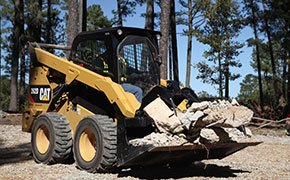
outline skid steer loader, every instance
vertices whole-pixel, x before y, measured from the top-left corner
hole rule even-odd
[[[177,84],[169,80],[160,82],[159,71],[160,59],[158,53],[158,40],[161,34],[155,31],[133,28],[117,27],[90,32],[83,32],[77,35],[73,42],[68,59],[59,57],[44,49],[45,45],[30,43],[31,65],[29,87],[29,106],[23,114],[22,129],[26,132],[30,132],[33,156],[36,162],[47,164],[62,163],[73,157],[79,168],[91,172],[104,172],[109,171],[113,168],[143,165],[192,162],[198,160],[214,158],[222,158],[248,146],[257,144],[255,143],[229,143],[204,146],[200,145],[174,146],[161,146],[157,147],[152,145],[133,146],[128,143],[130,139],[143,137],[156,130],[150,119],[142,109],[159,96],[171,109],[185,102],[189,104],[197,100],[193,91],[189,89],[180,90]],[[121,85],[127,83],[140,87],[143,91],[142,103],[137,100],[134,94],[125,91]]]

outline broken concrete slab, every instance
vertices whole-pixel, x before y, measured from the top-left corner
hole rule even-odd
[[[183,145],[187,143],[188,145],[188,141],[183,137],[185,136],[179,136],[166,133],[156,133],[154,132],[148,135],[143,138],[134,139],[129,141],[129,143],[135,146],[149,145],[160,146],[178,146]]]
[[[239,104],[237,100],[235,99],[233,99],[231,103],[232,106],[239,106]]]
[[[216,143],[220,141],[220,138],[219,137],[213,129],[206,128],[202,128],[204,129],[201,129],[200,133],[200,137],[199,142],[202,143]]]
[[[219,127],[238,127],[247,123],[250,122],[253,115],[253,111],[244,106],[240,106],[237,101],[233,100],[231,104],[229,101],[221,100],[217,100],[219,101],[209,102],[207,101],[193,104],[184,114],[186,115],[182,116],[181,117],[181,122],[186,122],[185,125],[192,124],[196,124],[199,126],[206,126],[210,125],[214,123],[214,126]],[[198,111],[195,112],[199,112],[200,111],[196,109],[202,109],[203,114],[197,121],[194,115],[196,115],[192,113],[193,109]]]
[[[244,133],[237,128],[250,122],[253,115],[252,111],[246,107],[239,105],[235,99],[231,102],[224,100],[197,102],[193,103],[191,107],[185,112],[177,111],[177,117],[175,114],[159,97],[147,106],[144,109],[148,116],[151,117],[159,132],[159,134],[152,134],[141,139],[136,142],[132,141],[136,144],[144,143],[147,144],[164,145],[162,146],[171,145],[176,145],[181,143],[219,143],[243,141],[247,136],[252,135],[248,129],[244,129]]]
[[[170,132],[175,133],[179,132],[183,130],[182,125],[180,121],[171,109],[158,97],[144,108],[144,110],[149,117],[151,117],[158,130],[161,132]]]
[[[208,101],[205,101],[201,102],[193,102],[190,108],[189,107],[187,111],[190,112],[202,111],[207,108],[208,108],[209,104],[209,103]]]
[[[188,113],[180,119],[181,122],[184,126],[186,130],[188,130],[192,127],[194,127],[195,123],[204,116],[204,113],[201,111],[199,110],[195,112],[190,112]]]

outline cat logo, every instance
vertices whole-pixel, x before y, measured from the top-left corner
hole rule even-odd
[[[50,86],[46,85],[31,85],[30,88],[30,92],[29,97],[30,103],[49,103],[52,98],[52,90]]]
[[[42,101],[49,101],[50,99],[50,93],[51,89],[49,88],[40,88],[39,91],[39,99]]]

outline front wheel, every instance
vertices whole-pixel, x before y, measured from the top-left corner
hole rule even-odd
[[[290,120],[286,121],[286,127],[287,135],[290,136],[290,121],[288,121]]]
[[[85,170],[89,172],[105,172],[111,169],[115,164],[117,160],[117,128],[116,124],[112,119],[107,116],[103,115],[94,115],[85,118],[79,123],[77,127],[75,132],[73,150],[76,163],[79,168]]]
[[[35,161],[39,163],[50,164],[65,162],[72,152],[71,153],[72,147],[72,138],[70,126],[68,121],[63,115],[53,112],[48,112],[37,117],[33,125],[32,130],[31,137],[32,151]]]

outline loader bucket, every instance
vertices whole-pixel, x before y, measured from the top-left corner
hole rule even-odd
[[[228,143],[214,144],[202,145],[198,144],[194,145],[176,146],[170,146],[148,147],[148,149],[142,152],[132,153],[136,156],[131,158],[117,165],[120,167],[139,166],[143,166],[161,164],[168,164],[189,163],[202,160],[209,159],[221,159],[234,153],[248,146],[254,146],[259,144],[262,142],[248,142],[244,143]]]

